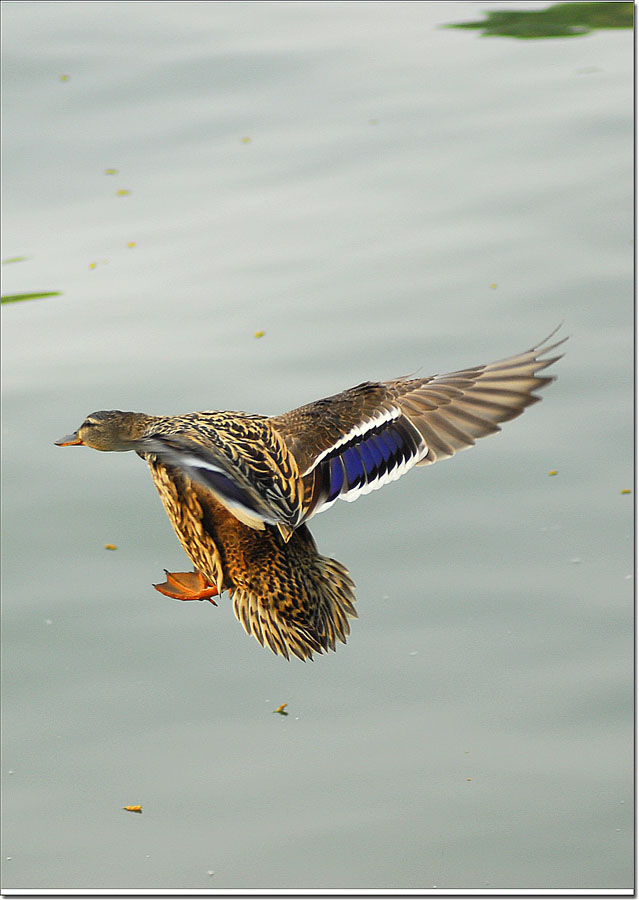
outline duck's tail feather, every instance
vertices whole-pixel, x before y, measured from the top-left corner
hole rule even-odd
[[[267,646],[276,654],[289,659],[291,654],[303,660],[312,658],[313,654],[336,649],[337,640],[345,643],[350,630],[349,618],[356,617],[354,586],[346,568],[336,560],[320,555],[306,526],[300,526],[287,543],[277,534],[277,552],[270,554],[257,578],[250,579],[250,571],[242,584],[237,584],[231,590],[235,614],[247,633],[254,636],[262,646]]]

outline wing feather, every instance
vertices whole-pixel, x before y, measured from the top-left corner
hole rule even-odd
[[[307,484],[307,502],[302,521],[330,506],[339,498],[351,501],[396,479],[414,466],[430,464],[474,445],[477,439],[499,431],[501,423],[514,418],[540,399],[537,392],[555,379],[537,374],[558,360],[562,354],[550,355],[563,341],[549,343],[552,335],[544,342],[522,353],[488,364],[424,378],[401,378],[379,383],[366,382],[344,392],[271,419],[272,425],[281,435],[296,459],[301,473]]]

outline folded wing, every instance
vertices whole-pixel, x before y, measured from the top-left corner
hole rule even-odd
[[[299,477],[296,468],[291,473],[279,454],[273,452],[269,439],[273,435],[260,433],[261,440],[252,442],[250,456],[237,453],[237,443],[213,442],[212,435],[204,442],[198,433],[178,432],[173,434],[149,434],[136,442],[137,452],[155,457],[163,464],[177,468],[186,476],[204,487],[240,521],[254,529],[263,530],[266,524],[278,525],[287,535],[300,519]]]

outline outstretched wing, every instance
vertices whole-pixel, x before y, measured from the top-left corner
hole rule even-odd
[[[297,461],[306,488],[303,521],[327,508],[338,499],[351,501],[398,478],[415,465],[432,464],[474,444],[477,439],[500,430],[500,424],[521,414],[525,408],[541,399],[536,392],[555,379],[536,374],[558,360],[562,355],[550,355],[563,341],[548,343],[552,335],[545,342],[522,353],[499,361],[446,374],[419,378],[401,378],[381,383],[364,383],[344,392],[270,419],[271,425],[280,432]]]

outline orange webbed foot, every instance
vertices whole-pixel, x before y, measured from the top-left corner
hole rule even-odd
[[[189,572],[172,573],[165,569],[167,581],[161,584],[153,584],[154,589],[167,596],[183,601],[190,600],[201,600],[208,599],[213,605],[217,605],[212,597],[218,595],[217,587],[207,581],[200,571],[196,570]]]

